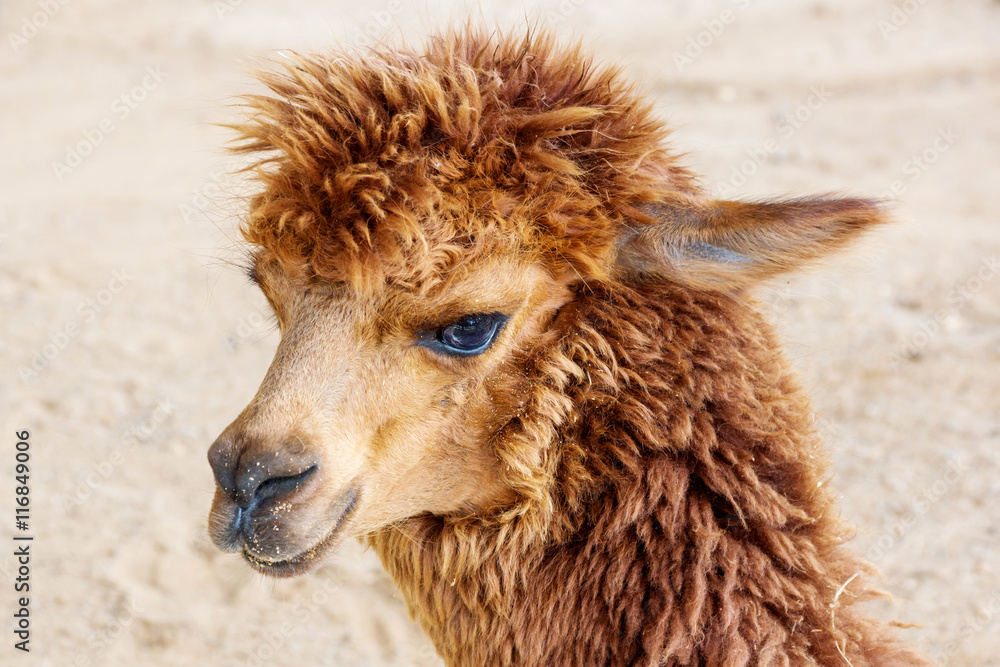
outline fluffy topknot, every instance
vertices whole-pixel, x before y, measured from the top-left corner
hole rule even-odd
[[[625,219],[643,219],[632,207],[659,199],[667,191],[694,192],[692,178],[663,147],[668,133],[650,106],[621,76],[619,69],[594,65],[577,47],[558,47],[551,35],[531,33],[519,40],[466,28],[432,38],[423,52],[384,48],[361,54],[291,55],[280,70],[257,73],[273,94],[246,96],[247,117],[233,128],[240,134],[235,150],[260,157],[252,166],[262,186],[242,230],[246,239],[280,262],[286,270],[371,290],[388,282],[424,287],[460,264],[504,247],[559,274],[572,270],[584,278],[606,276],[614,238]]]

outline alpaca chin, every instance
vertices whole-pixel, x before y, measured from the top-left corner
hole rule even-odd
[[[354,487],[343,494],[329,510],[329,514],[336,517],[331,528],[319,541],[290,557],[281,557],[281,546],[275,548],[272,557],[262,557],[252,547],[255,541],[245,541],[242,545],[241,554],[246,562],[254,569],[262,574],[277,578],[286,578],[306,573],[320,563],[326,555],[332,552],[345,536],[346,528],[358,504],[358,491]]]

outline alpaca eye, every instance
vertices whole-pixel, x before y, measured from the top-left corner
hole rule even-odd
[[[490,346],[507,321],[506,316],[498,313],[468,315],[433,332],[423,332],[418,343],[442,353],[454,356],[469,357],[481,354]]]
[[[472,352],[484,349],[493,339],[499,326],[496,320],[492,315],[471,315],[441,329],[440,339],[447,347],[464,352]]]

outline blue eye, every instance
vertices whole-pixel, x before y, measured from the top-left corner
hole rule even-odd
[[[429,330],[418,332],[419,337],[418,344],[451,356],[469,357],[481,354],[490,346],[507,321],[507,317],[499,313],[467,315],[456,321],[432,331]]]

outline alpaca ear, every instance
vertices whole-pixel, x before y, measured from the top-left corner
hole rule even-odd
[[[616,262],[618,267],[628,272],[668,278],[701,289],[740,289],[823,257],[848,243],[867,229],[886,221],[884,211],[872,200],[840,198],[808,198],[771,202],[740,202],[694,198],[674,193],[667,200],[635,207],[644,225],[620,237]]]

